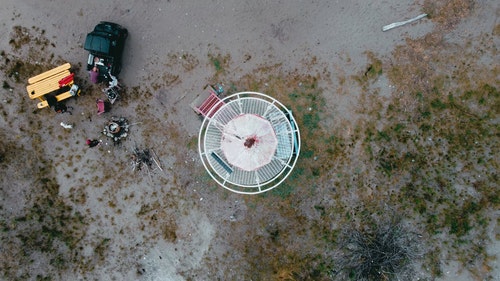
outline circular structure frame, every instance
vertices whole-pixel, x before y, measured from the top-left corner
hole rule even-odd
[[[229,96],[221,100],[206,114],[199,132],[198,145],[200,157],[205,168],[211,177],[221,186],[233,192],[244,194],[258,194],[271,190],[283,182],[291,173],[298,159],[300,151],[300,134],[299,129],[291,111],[275,99],[262,93],[252,92],[241,92]],[[270,123],[278,142],[270,162],[252,171],[239,168],[228,161],[222,147],[222,142],[228,131],[225,126],[235,119],[248,114],[252,114],[262,117]]]

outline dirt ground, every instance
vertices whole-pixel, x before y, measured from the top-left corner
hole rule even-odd
[[[499,2],[494,0],[386,1],[341,0],[279,1],[120,1],[2,0],[0,12],[1,91],[0,210],[0,259],[2,280],[343,280],[336,263],[337,240],[345,225],[363,225],[363,216],[384,217],[388,208],[402,217],[409,227],[420,234],[423,251],[409,280],[500,280],[499,205],[498,197],[500,79],[498,47],[500,43]],[[299,124],[303,143],[296,170],[283,185],[261,196],[237,195],[217,186],[203,169],[198,152],[198,133],[202,120],[189,106],[208,84],[222,83],[226,94],[249,90],[270,94],[292,109]],[[126,88],[109,113],[96,115],[95,98],[104,98],[99,86],[89,84],[85,66],[88,53],[81,48],[87,34],[101,20],[115,22],[129,29],[120,81]],[[26,93],[27,79],[64,62],[71,62],[83,95],[66,102],[73,107],[72,115],[37,109]],[[100,132],[111,116],[124,116],[131,124],[129,137],[116,147]],[[131,170],[132,149],[152,149],[163,167],[150,173]],[[430,17],[383,33],[382,26],[414,17],[425,12]],[[104,144],[91,150],[84,144],[87,138],[101,138]],[[61,122],[74,125],[72,129],[63,129]]]

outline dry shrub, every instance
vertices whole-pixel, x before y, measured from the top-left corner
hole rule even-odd
[[[388,74],[389,79],[395,83],[398,87],[398,91],[405,93],[418,92],[427,93],[431,91],[433,86],[432,79],[436,71],[434,63],[439,57],[442,48],[446,47],[441,34],[437,33],[430,33],[422,39],[406,39],[406,45],[397,47],[394,53],[394,58],[389,69]]]
[[[447,0],[443,1],[425,0],[423,4],[423,8],[424,12],[428,14],[431,19],[438,24],[438,27],[447,30],[452,29],[464,18],[470,15],[473,10],[475,5],[475,1],[471,0]]]
[[[420,244],[419,235],[408,227],[398,218],[379,221],[370,226],[365,224],[361,227],[352,227],[345,229],[339,241],[339,247],[341,248],[342,254],[336,262],[339,269],[339,277],[345,277],[349,276],[352,280],[412,280],[414,274],[413,263],[422,256],[422,248]]]

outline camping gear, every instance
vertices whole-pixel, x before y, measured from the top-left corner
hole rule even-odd
[[[109,103],[104,101],[105,100],[100,99],[96,99],[97,113],[98,115],[102,115],[101,114],[109,111],[110,110],[110,106]]]

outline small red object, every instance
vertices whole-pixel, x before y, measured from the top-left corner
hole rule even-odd
[[[74,78],[74,73],[71,73],[71,74],[65,77],[60,80],[59,80],[58,84],[59,82],[59,87],[61,87],[65,86],[70,83],[73,82]]]

